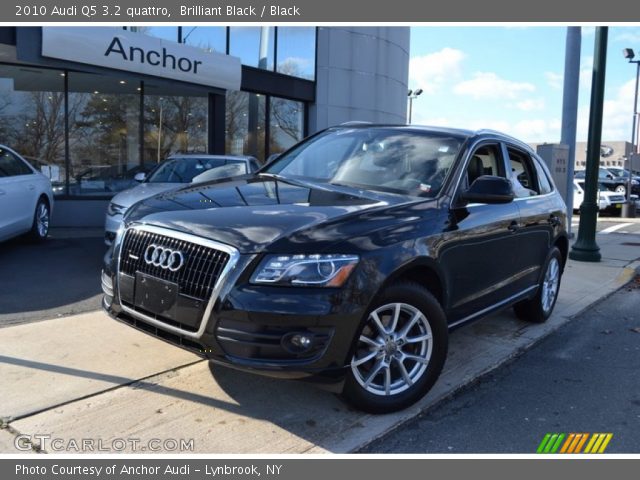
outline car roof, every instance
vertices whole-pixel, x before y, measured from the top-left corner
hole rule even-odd
[[[340,129],[353,128],[357,129],[378,128],[389,128],[412,132],[430,132],[448,134],[456,136],[469,138],[476,137],[480,138],[483,137],[498,138],[503,141],[508,141],[517,145],[530,153],[535,153],[531,147],[522,141],[505,133],[490,129],[482,129],[474,130],[459,128],[421,125],[387,124],[378,124],[363,122],[347,122],[329,128],[331,129]]]

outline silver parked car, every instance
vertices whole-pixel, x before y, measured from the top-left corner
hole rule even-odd
[[[17,153],[8,147],[0,144],[0,241],[23,234],[28,233],[33,240],[40,241],[45,240],[49,232],[50,218],[54,202],[52,187],[49,178],[39,172]]]
[[[197,183],[236,176],[254,172],[260,167],[255,158],[250,156],[241,156],[194,154],[175,154],[154,168],[148,175],[143,172],[138,173],[134,178],[141,184],[119,193],[113,197],[107,208],[105,227],[105,244],[111,245],[122,222],[123,216],[127,209],[137,202],[163,192],[178,188],[190,183]]]

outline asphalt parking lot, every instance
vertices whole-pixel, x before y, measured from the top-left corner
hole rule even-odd
[[[50,236],[43,244],[33,244],[20,237],[0,244],[0,327],[33,321],[58,317],[100,309],[101,290],[99,274],[106,249],[103,240],[103,233],[101,229],[52,229]]]

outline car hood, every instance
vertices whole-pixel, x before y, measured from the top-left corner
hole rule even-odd
[[[134,222],[154,225],[184,232],[215,240],[235,247],[242,253],[258,253],[264,251],[295,253],[310,248],[311,243],[320,249],[331,244],[362,233],[363,228],[374,229],[394,221],[392,216],[381,214],[391,207],[416,202],[416,197],[375,192],[321,183],[310,183],[256,176],[243,179],[196,185],[158,195],[138,203],[129,211],[125,219],[127,224]],[[378,218],[364,218],[372,212],[379,212]]]
[[[169,183],[142,183],[117,194],[112,198],[111,202],[124,207],[128,208],[135,203],[160,193],[175,189],[183,186],[183,184]]]

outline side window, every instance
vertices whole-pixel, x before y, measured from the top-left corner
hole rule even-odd
[[[509,163],[511,170],[510,175],[510,179],[512,183],[515,196],[520,198],[534,196],[540,194],[540,190],[536,180],[535,168],[532,160],[529,155],[519,150],[509,147],[508,149],[509,159]]]
[[[501,176],[505,178],[500,146],[496,144],[487,144],[480,147],[474,151],[469,160],[466,172],[466,187],[470,186],[477,178],[483,175]]]
[[[16,157],[10,152],[0,148],[0,176],[11,176],[28,175],[33,173],[31,169],[21,160]]]
[[[534,163],[536,170],[539,185],[540,189],[540,194],[545,194],[549,193],[553,191],[553,187],[542,165],[538,159],[534,159]]]

